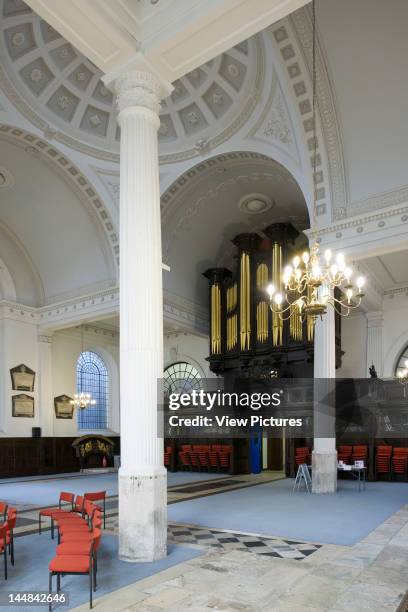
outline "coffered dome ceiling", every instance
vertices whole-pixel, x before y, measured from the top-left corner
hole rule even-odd
[[[1,29],[0,46],[5,72],[2,76],[2,86],[22,113],[46,132],[69,145],[100,157],[118,158],[119,140],[114,97],[101,80],[101,71],[75,49],[21,0],[0,0]],[[253,109],[263,70],[261,37],[254,37],[193,71],[175,82],[173,94],[163,101],[159,133],[160,151],[164,161],[180,160],[205,150],[212,138],[217,137],[212,145],[221,143],[239,128]]]

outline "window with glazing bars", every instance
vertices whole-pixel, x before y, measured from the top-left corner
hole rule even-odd
[[[84,409],[78,409],[78,425],[79,429],[93,430],[94,429],[105,429],[107,426],[108,392],[108,374],[106,366],[100,356],[93,352],[89,351],[83,351],[80,356],[77,363],[77,393],[90,393],[92,398],[96,403]]]

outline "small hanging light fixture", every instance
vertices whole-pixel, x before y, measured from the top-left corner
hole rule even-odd
[[[73,398],[69,403],[74,407],[82,410],[87,408],[96,404],[96,400],[92,398],[91,394],[88,392],[84,392],[82,389],[79,393],[75,393]],[[83,325],[81,325],[81,355],[84,351],[84,340]]]

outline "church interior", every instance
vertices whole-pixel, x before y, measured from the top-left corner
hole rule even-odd
[[[12,610],[34,606],[71,610],[132,611],[408,612],[408,139],[406,70],[408,3],[402,0],[0,0],[0,605]],[[258,414],[288,418],[271,432],[265,427],[169,426],[169,400],[221,389],[228,395],[278,390],[283,399],[277,413],[234,405],[229,416]],[[202,406],[186,415],[214,414]]]

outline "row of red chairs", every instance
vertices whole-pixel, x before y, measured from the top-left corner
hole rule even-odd
[[[216,444],[208,445],[181,445],[181,449],[178,454],[179,463],[182,468],[191,470],[221,471],[225,471],[229,469],[230,465],[230,460],[232,448],[230,445],[220,445]]]
[[[58,510],[62,510],[64,502],[70,507],[70,511],[83,515],[84,512],[85,502],[92,502],[103,515],[103,527],[106,528],[106,491],[99,491],[97,492],[86,492],[83,496],[79,495],[76,496],[71,493],[61,492],[59,498],[58,508],[45,508],[39,511],[38,523],[39,533],[41,535],[42,525],[42,517],[46,517],[51,518],[51,537],[54,538],[54,525],[53,514]],[[99,504],[95,504],[95,502],[100,502]]]
[[[14,567],[15,556],[14,558],[14,530],[17,519],[17,509],[3,502],[0,502],[0,514],[2,515],[3,521],[0,527],[0,554],[3,555],[4,563],[4,577],[6,581],[8,577],[8,572],[7,557],[10,556],[11,563]]]
[[[102,507],[95,504],[89,498],[89,493],[82,496],[76,496],[72,493],[61,492],[58,507],[41,510],[40,514],[51,518],[52,524],[56,524],[58,528],[58,544],[55,555],[49,565],[49,593],[52,594],[52,582],[53,576],[57,576],[57,593],[61,588],[61,577],[65,575],[89,575],[89,597],[90,609],[93,604],[92,598],[97,586],[96,580],[97,570],[97,554],[100,544],[102,532]],[[53,536],[53,529],[50,534]],[[64,502],[67,506],[63,507]],[[51,611],[51,602],[49,607]]]

